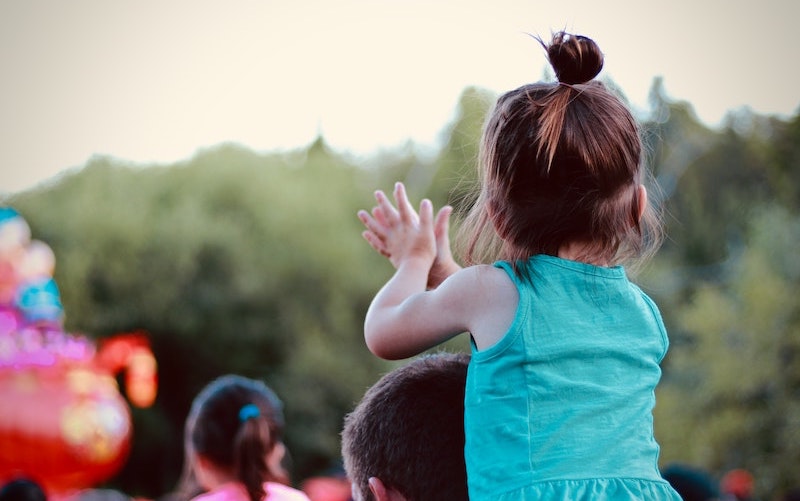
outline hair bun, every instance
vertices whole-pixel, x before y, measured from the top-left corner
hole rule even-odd
[[[546,47],[549,60],[560,83],[575,84],[585,83],[596,77],[603,67],[603,55],[598,46],[593,40],[585,36],[569,34],[563,31],[554,34],[551,43]]]

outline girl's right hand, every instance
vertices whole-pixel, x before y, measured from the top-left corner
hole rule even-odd
[[[462,268],[456,262],[451,251],[449,237],[449,218],[452,212],[452,207],[448,205],[441,208],[437,214],[434,223],[434,232],[436,244],[436,255],[430,271],[427,284],[429,289],[434,289],[440,285],[445,279]]]

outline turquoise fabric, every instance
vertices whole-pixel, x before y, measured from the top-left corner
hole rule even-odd
[[[669,346],[661,315],[652,300],[628,280],[622,267],[603,268],[540,254],[518,264],[516,274],[508,261],[494,264],[506,271],[519,290],[519,304],[514,322],[499,343],[480,352],[474,345],[468,373],[465,402],[466,458],[470,500],[676,500],[682,499],[660,475],[657,464],[659,449],[653,435],[654,390],[661,376],[660,364]]]

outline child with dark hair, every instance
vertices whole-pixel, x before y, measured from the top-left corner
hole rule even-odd
[[[661,242],[660,221],[647,198],[640,131],[627,106],[596,78],[602,68],[604,56],[591,38],[558,32],[544,45],[558,82],[529,84],[501,95],[484,126],[481,147],[479,192],[462,227],[464,269],[452,259],[448,236],[449,206],[434,214],[430,201],[424,199],[416,212],[400,183],[395,184],[394,206],[381,191],[376,192],[377,204],[371,212],[359,211],[367,241],[396,267],[396,272],[373,299],[365,319],[365,340],[371,352],[389,360],[413,356],[465,331],[471,335],[472,351],[465,396],[466,460],[470,500],[568,499],[573,500],[681,500],[657,470],[659,449],[653,435],[654,390],[661,376],[660,363],[669,347],[665,327],[655,303],[628,278],[622,262],[649,256]]]
[[[662,470],[662,475],[673,487],[680,495],[683,501],[718,501],[720,497],[718,482],[716,482],[710,474],[703,470],[696,467],[676,463],[668,466]]]
[[[309,501],[305,494],[288,486],[288,475],[281,464],[285,451],[282,436],[284,427],[283,406],[276,394],[262,382],[236,375],[226,375],[210,383],[196,396],[186,421],[185,442],[187,463],[182,482],[183,499],[193,495],[195,501]]]
[[[360,501],[468,501],[464,454],[464,394],[469,354],[438,353],[420,357],[409,363],[386,374],[368,390],[354,410],[346,416],[342,437],[342,453],[347,474],[352,483],[353,500]]]
[[[8,481],[0,487],[0,501],[47,501],[47,496],[43,487],[35,480],[25,477],[18,477]]]

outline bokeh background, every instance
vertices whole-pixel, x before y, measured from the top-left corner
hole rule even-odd
[[[548,76],[541,48],[529,35],[563,28],[595,37],[607,56],[602,79],[628,100],[642,124],[650,166],[662,190],[655,200],[665,210],[668,240],[657,256],[634,277],[660,306],[672,339],[654,417],[662,464],[689,463],[718,478],[734,467],[753,472],[757,495],[766,500],[797,484],[800,444],[800,125],[795,41],[789,39],[798,8],[787,3],[687,2],[578,2],[560,10],[539,1],[461,2],[226,2],[54,3],[35,0],[0,4],[0,142],[0,202],[21,212],[35,236],[54,251],[67,329],[99,341],[120,332],[146,331],[158,363],[159,391],[154,407],[133,410],[134,438],[127,464],[107,485],[138,497],[157,498],[174,488],[182,461],[182,426],[192,398],[212,377],[231,372],[262,378],[285,399],[294,482],[338,468],[341,421],[371,383],[395,364],[373,358],[362,341],[362,318],[373,295],[392,269],[362,241],[356,210],[372,206],[372,191],[402,179],[415,200],[426,197],[461,208],[463,194],[473,181],[481,123],[498,92]],[[463,338],[445,346],[453,351],[469,349]]]

